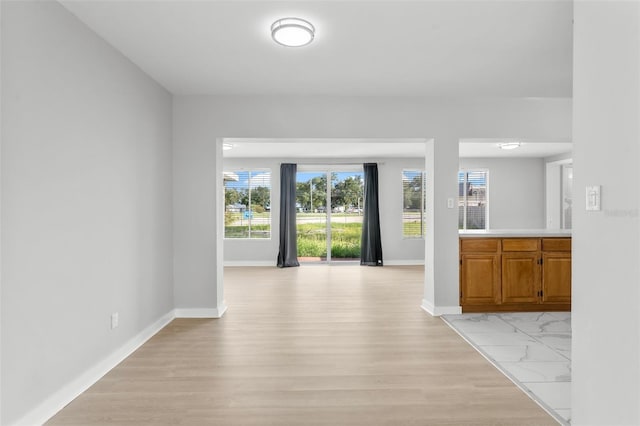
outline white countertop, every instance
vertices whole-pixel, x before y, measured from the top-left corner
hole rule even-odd
[[[501,237],[505,238],[518,237],[571,237],[571,230],[561,229],[491,229],[489,230],[459,230],[459,236],[464,238],[483,237],[491,238],[492,237]]]

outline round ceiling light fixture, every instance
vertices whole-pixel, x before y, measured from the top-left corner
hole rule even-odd
[[[511,142],[507,143],[499,143],[498,146],[501,149],[506,150],[510,150],[518,148],[522,145],[521,144],[520,142]]]
[[[289,47],[299,47],[307,45],[313,41],[315,34],[315,27],[309,22],[303,19],[297,18],[283,18],[275,21],[271,27],[271,34],[274,41],[281,45]]]

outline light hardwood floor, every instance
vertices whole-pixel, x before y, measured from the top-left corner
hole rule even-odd
[[[423,292],[423,272],[421,267],[364,267],[353,265],[318,266],[309,265],[298,268],[225,268],[225,291],[229,309],[221,320],[176,319],[92,387],[50,420],[50,425],[143,424],[190,425],[555,425],[555,421],[438,318],[432,318],[419,308]]]

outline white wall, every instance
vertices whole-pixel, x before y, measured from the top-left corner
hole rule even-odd
[[[2,254],[1,350],[2,354],[2,424],[10,424],[43,406],[39,405],[126,344],[129,340],[173,310],[172,291],[171,96],[56,2],[1,2],[2,11]],[[110,330],[110,313],[119,311],[120,327]],[[36,423],[34,416],[24,423]]]
[[[491,229],[540,229],[545,228],[545,189],[544,160],[540,158],[460,158],[459,164],[461,169],[472,169],[477,168],[489,170],[489,225]]]
[[[383,258],[385,265],[394,264],[423,264],[425,259],[425,242],[423,238],[404,238],[402,218],[404,200],[403,196],[402,177],[403,170],[425,170],[425,161],[424,157],[411,159],[394,159],[388,158],[379,160],[379,201]]]
[[[224,257],[224,262],[230,265],[244,264],[249,265],[263,265],[267,264],[275,266],[278,253],[279,242],[278,238],[279,226],[280,180],[279,171],[281,162],[296,162],[296,160],[268,158],[223,158],[223,166],[225,171],[232,171],[244,169],[270,169],[271,173],[271,239],[225,239],[223,243]]]
[[[424,170],[424,158],[368,158],[353,160],[353,163],[378,162],[381,232],[384,263],[424,263],[424,239],[407,239],[402,237],[402,173],[403,169]],[[279,212],[280,193],[279,178],[280,163],[308,163],[310,159],[294,158],[275,159],[271,158],[225,158],[223,162],[226,172],[241,169],[271,169],[272,177],[271,208],[272,218],[272,238],[268,240],[264,239],[224,239],[224,261],[229,264],[261,264],[268,263],[275,266],[278,252]],[[337,162],[346,162],[343,160],[314,158],[312,162],[330,165]]]
[[[178,308],[204,305],[214,310],[222,300],[216,293],[219,285],[216,243],[216,195],[210,188],[220,170],[216,169],[216,138],[224,137],[321,138],[351,137],[360,138],[433,138],[434,226],[430,228],[435,246],[432,269],[433,277],[426,284],[425,291],[433,296],[427,301],[437,307],[458,307],[458,214],[456,209],[448,209],[446,199],[457,197],[458,143],[460,138],[469,137],[487,138],[506,137],[562,141],[571,140],[571,102],[567,99],[428,99],[417,97],[353,97],[301,96],[297,97],[225,96],[175,96],[174,101],[174,270],[176,304]]]
[[[572,409],[573,425],[640,425],[640,226],[639,222],[640,196],[638,189],[640,178],[640,2],[583,2],[574,3],[574,143],[573,276]],[[585,211],[585,189],[586,185],[602,185],[602,212]]]
[[[3,128],[3,123],[2,102],[0,101],[0,223],[1,225],[2,207],[1,187],[2,185],[2,162],[1,158],[3,134],[1,130]],[[2,331],[2,327],[0,322],[0,424],[2,423],[3,414],[2,403],[3,399],[2,388]],[[2,317],[2,247],[1,243],[2,233],[2,228],[0,225],[0,321]],[[0,100],[5,99],[4,98],[3,85],[2,83],[3,79],[2,58],[0,58]],[[2,51],[2,38],[5,31],[2,31],[3,21],[2,7],[0,5],[0,56]]]

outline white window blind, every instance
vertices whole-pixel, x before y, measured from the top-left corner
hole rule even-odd
[[[237,171],[224,171],[225,211],[225,223],[224,238],[242,238],[259,239],[270,238],[271,234],[271,170],[237,170]]]
[[[488,229],[488,170],[461,170],[458,175],[459,195],[459,229]]]
[[[403,237],[408,238],[419,238],[424,237],[425,229],[425,185],[424,172],[419,170],[403,170],[402,175],[403,201],[403,212],[402,217],[403,233]]]

